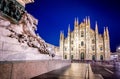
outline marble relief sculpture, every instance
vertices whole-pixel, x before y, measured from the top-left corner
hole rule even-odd
[[[51,47],[51,46],[55,47],[52,45],[47,43],[37,34],[34,32],[37,30],[38,20],[34,18],[31,14],[28,13],[25,9],[26,4],[34,2],[34,0],[0,0],[0,61],[4,61],[21,60],[36,60],[40,59],[40,60],[53,58],[55,55],[55,49],[49,50]]]
[[[46,56],[54,57],[56,55],[48,49],[51,47],[37,34],[34,32],[37,30],[38,20],[36,19],[30,14],[25,10],[25,4],[30,3],[31,3],[31,1],[27,1],[27,3],[21,0],[0,0],[0,30],[2,30],[4,28],[5,31],[2,32],[6,33],[5,32],[7,33],[5,34],[2,35],[5,35],[6,38],[7,36],[9,40],[9,37],[11,41],[10,41],[12,45],[11,38],[16,40],[15,41],[16,47],[19,43],[21,45],[19,49],[19,46],[18,48],[20,51],[24,47],[28,49],[24,50],[23,51],[23,52],[27,52],[29,53],[28,51],[32,50],[32,48],[35,48],[35,52],[32,53],[35,53],[36,51],[37,48],[38,50],[37,49],[38,54],[39,52],[43,54],[47,54]],[[3,45],[3,40],[2,42],[0,41],[1,48]],[[4,48],[7,49],[7,46]],[[0,36],[3,37],[4,39],[4,37],[5,36]],[[1,35],[3,34],[1,33],[0,34]],[[9,42],[8,43],[9,45]],[[11,52],[11,49],[10,50]]]
[[[5,19],[2,19],[1,17],[0,22],[0,26],[2,26],[9,30],[10,32],[9,36],[8,34],[9,37],[17,39],[20,43],[28,43],[26,44],[30,47],[38,48],[39,51],[45,54],[48,54],[49,53],[47,49],[47,45],[43,39],[38,35],[35,33],[35,29],[36,31],[37,29],[38,20],[33,17],[33,16],[26,12],[22,15],[22,16],[21,20],[16,24],[14,24],[10,22]]]

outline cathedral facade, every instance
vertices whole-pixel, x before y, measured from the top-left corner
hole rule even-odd
[[[74,29],[71,33],[70,28],[70,24],[68,27],[68,33],[66,38],[65,39],[64,34],[62,31],[60,34],[60,46],[59,51],[63,59],[69,59],[86,60],[110,60],[110,41],[108,27],[104,28],[104,32],[103,34],[99,34],[98,30],[98,26],[96,21],[95,28],[95,30],[92,29],[90,24],[90,20],[89,17],[87,18],[85,18],[84,21],[79,24],[78,18],[75,18],[74,25]]]

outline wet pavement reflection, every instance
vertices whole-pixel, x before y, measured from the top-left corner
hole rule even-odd
[[[82,63],[72,63],[70,66],[66,67],[56,70],[52,71],[42,75],[40,75],[36,77],[32,78],[33,79],[86,79],[87,73],[88,72],[87,69],[89,67],[88,64]],[[94,77],[90,78],[93,79],[93,78]],[[90,71],[89,74],[91,71],[90,69]],[[91,77],[91,74],[90,75]]]

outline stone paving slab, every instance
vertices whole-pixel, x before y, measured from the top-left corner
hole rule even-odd
[[[88,79],[88,73],[89,75],[89,79],[95,79],[95,75],[93,73],[89,64],[81,63],[72,63],[71,66],[56,70],[52,71],[42,75],[32,78],[33,79]],[[89,66],[89,71],[88,69]]]
[[[63,67],[67,66],[71,64],[70,61],[66,60],[30,60],[28,61],[0,61],[0,79],[29,79],[39,75],[42,74],[58,69],[62,68]],[[55,66],[50,66],[53,65]]]

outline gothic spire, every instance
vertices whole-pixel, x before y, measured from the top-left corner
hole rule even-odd
[[[87,22],[88,20],[88,25],[90,25],[90,17],[88,15],[88,19]]]
[[[96,20],[95,29],[95,31],[98,35],[98,25]]]
[[[104,39],[106,39],[106,31],[104,26]]]
[[[87,25],[88,23],[87,16],[86,15],[85,22]]]
[[[70,23],[68,26],[68,33],[70,33]]]
[[[76,25],[77,21],[76,22],[76,18],[75,16],[74,25]]]
[[[106,27],[106,36],[108,40],[109,38],[109,34],[108,27]]]
[[[77,16],[77,26],[79,24],[79,20]]]
[[[62,31],[60,31],[60,38],[61,40],[64,39],[64,32]]]

